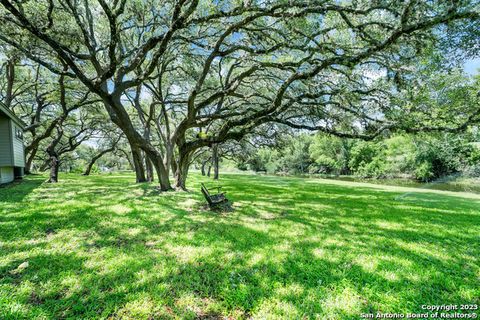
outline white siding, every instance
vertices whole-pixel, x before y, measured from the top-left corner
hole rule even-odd
[[[6,183],[10,182],[14,180],[14,172],[13,167],[0,167],[0,184]]]

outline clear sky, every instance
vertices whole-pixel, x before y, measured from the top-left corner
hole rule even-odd
[[[480,72],[480,58],[476,58],[478,59],[473,59],[468,61],[464,64],[464,68],[466,72],[473,75],[474,74],[479,74]]]

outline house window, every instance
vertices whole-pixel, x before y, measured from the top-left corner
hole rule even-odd
[[[15,127],[15,134],[16,138],[21,139],[19,140],[23,140],[23,131],[17,127]]]

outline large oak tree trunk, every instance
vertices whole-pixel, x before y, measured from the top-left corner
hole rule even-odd
[[[152,182],[154,181],[154,177],[153,166],[151,160],[147,157],[145,158],[146,172],[146,178],[148,182]]]
[[[25,174],[31,174],[33,161],[35,157],[38,150],[39,149],[35,148],[31,150],[31,151],[26,157],[25,170]]]
[[[59,170],[60,162],[57,155],[53,154],[50,157],[50,176],[48,182],[51,183],[57,183],[58,181],[58,174]]]
[[[91,172],[91,170],[95,162],[96,161],[90,161],[85,170],[83,174],[85,176],[89,176]]]
[[[189,154],[180,151],[176,167],[175,178],[175,188],[178,190],[187,190],[186,187],[186,181],[188,173],[189,161]]]
[[[174,158],[173,160],[174,152],[174,147],[172,143],[167,141],[165,147],[165,151],[164,160],[163,162],[168,176],[170,173],[170,169],[174,173],[176,172],[176,168]]]
[[[7,61],[6,75],[7,79],[7,85],[5,97],[4,101],[3,101],[7,107],[7,108],[11,108],[11,106],[13,98],[13,87],[15,80],[15,62],[13,58],[12,58]]]
[[[154,167],[157,173],[158,180],[160,184],[160,189],[163,191],[167,191],[172,190],[171,184],[170,183],[168,171],[165,168],[162,157],[157,153],[149,152],[146,154],[149,159]]]
[[[135,167],[132,159],[131,158],[131,153],[128,153],[126,150],[122,149],[117,149],[124,155],[125,155],[126,160],[127,160],[130,167],[132,171],[135,171]],[[120,162],[117,162],[118,166],[120,166]],[[120,171],[120,168],[119,169]]]
[[[145,171],[141,155],[141,151],[138,147],[131,146],[132,157],[136,176],[136,182],[139,183],[146,182]]]
[[[218,144],[214,144],[212,147],[212,165],[214,169],[214,175],[213,179],[216,180],[220,179],[219,178],[219,163],[218,148]]]
[[[171,161],[170,165],[172,173],[172,174],[176,174],[175,173],[177,170],[177,162],[175,161]]]
[[[170,183],[168,171],[167,171],[163,161],[162,155],[152,147],[152,148],[145,147],[144,151],[146,155],[151,161],[156,171],[160,186],[161,191],[166,191],[173,190]]]
[[[96,162],[99,159],[104,155],[110,152],[114,151],[114,148],[110,148],[102,151],[92,158],[90,162],[88,164],[83,174],[83,175],[87,176],[90,175],[92,167]]]
[[[141,174],[143,170],[143,181],[145,181],[145,175],[143,165],[140,156],[140,149],[144,151],[146,155],[151,161],[156,170],[160,185],[160,189],[163,191],[172,190],[168,176],[168,172],[165,168],[163,161],[162,156],[152,144],[136,131],[127,112],[126,111],[121,102],[121,95],[118,94],[113,96],[104,96],[104,104],[109,114],[112,121],[120,128],[127,138],[132,149],[132,154],[138,181],[142,176]],[[103,90],[108,91],[105,83]]]
[[[153,164],[152,163],[148,156],[147,157],[145,152],[145,160],[146,180],[149,182],[153,182],[154,180]],[[150,132],[151,132],[149,123],[147,122],[145,126],[143,137],[148,143],[152,142],[150,140]],[[138,105],[137,107],[140,110],[139,94],[141,93],[137,92],[137,97],[135,100]],[[136,89],[139,91],[140,87]]]

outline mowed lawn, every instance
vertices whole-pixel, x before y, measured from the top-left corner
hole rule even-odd
[[[214,213],[206,210],[199,188],[202,181],[215,185],[213,181],[195,174],[189,176],[189,192],[158,193],[155,184],[135,184],[133,175],[126,174],[99,175],[87,177],[61,174],[59,184],[44,184],[45,176],[32,176],[19,184],[0,189],[0,319],[172,319],[201,319],[242,318],[265,319],[358,319],[361,313],[380,312],[422,312],[421,305],[480,303],[480,195],[462,194],[323,180],[234,174],[222,175],[220,183],[233,201],[234,213]]]

